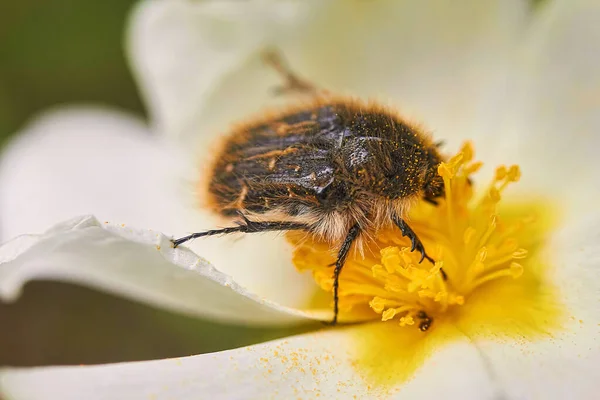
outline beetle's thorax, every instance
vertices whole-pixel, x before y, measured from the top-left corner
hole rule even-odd
[[[419,196],[406,197],[399,200],[393,200],[364,196],[356,198],[351,202],[346,203],[343,207],[328,210],[316,207],[307,207],[292,216],[286,208],[275,208],[268,211],[259,213],[253,212],[243,212],[249,219],[259,221],[271,221],[294,222],[305,224],[309,227],[307,232],[331,243],[336,245],[343,241],[352,225],[358,224],[366,236],[374,234],[381,229],[388,227],[392,224],[393,218],[397,216],[404,217],[412,204],[417,200]]]

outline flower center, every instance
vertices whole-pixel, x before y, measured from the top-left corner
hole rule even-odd
[[[429,255],[436,261],[434,265],[426,260],[419,264],[421,254],[410,251],[410,242],[396,227],[379,231],[375,239],[364,244],[364,256],[357,254],[348,258],[340,277],[339,302],[341,315],[358,312],[366,319],[379,318],[383,321],[396,321],[401,326],[414,326],[425,332],[440,315],[458,310],[466,304],[473,293],[487,285],[520,278],[524,270],[521,262],[529,253],[520,243],[527,243],[525,226],[534,222],[535,218],[527,216],[502,215],[499,207],[504,192],[508,185],[520,179],[519,166],[499,166],[492,181],[480,197],[475,196],[471,176],[480,169],[483,163],[473,161],[474,151],[471,143],[466,143],[454,157],[439,166],[438,171],[445,183],[445,195],[436,206],[421,201],[411,208],[407,221],[423,243]],[[297,245],[293,260],[299,270],[310,270],[321,288],[331,293],[333,283],[331,263],[335,260],[327,244],[312,238],[302,240],[290,235],[290,240]]]

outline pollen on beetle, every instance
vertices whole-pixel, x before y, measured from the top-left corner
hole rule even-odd
[[[500,206],[507,186],[520,180],[521,173],[518,165],[498,167],[489,185],[482,191],[476,191],[471,176],[481,168],[482,163],[474,160],[474,150],[471,143],[466,143],[456,155],[438,167],[438,173],[444,180],[445,196],[437,206],[421,202],[410,209],[408,220],[435,262],[419,262],[421,255],[417,252],[411,252],[409,239],[401,236],[400,230],[391,227],[378,232],[373,241],[365,243],[364,257],[357,253],[349,257],[340,277],[339,302],[341,314],[359,309],[372,314],[372,318],[387,322],[396,321],[397,325],[425,330],[441,315],[461,309],[476,291],[485,290],[485,286],[520,279],[524,272],[523,260],[528,257],[528,250],[523,246],[527,225],[536,221],[530,216],[504,215]],[[311,271],[316,281],[322,289],[331,292],[333,283],[331,266],[334,256],[326,243],[311,239],[290,237],[290,241],[297,245],[293,260],[298,269]]]

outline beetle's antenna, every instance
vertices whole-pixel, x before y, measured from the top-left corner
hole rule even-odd
[[[286,94],[295,92],[305,94],[316,94],[319,90],[311,83],[299,77],[285,62],[279,51],[272,49],[267,49],[262,54],[262,58],[267,65],[273,68],[276,72],[282,76],[285,82],[283,85],[275,88],[275,93],[279,95],[282,94]]]

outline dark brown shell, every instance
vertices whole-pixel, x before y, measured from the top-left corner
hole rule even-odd
[[[296,220],[304,214],[311,216],[336,212],[341,213],[358,205],[365,216],[382,212],[368,209],[374,205],[373,197],[399,201],[423,194],[423,189],[438,172],[432,172],[442,159],[429,135],[424,133],[415,125],[408,123],[393,111],[379,105],[346,98],[319,98],[304,106],[284,110],[236,127],[224,140],[209,173],[207,192],[210,207],[221,215],[228,216],[243,212],[258,215],[278,211],[278,215],[288,215]]]

